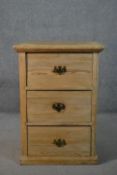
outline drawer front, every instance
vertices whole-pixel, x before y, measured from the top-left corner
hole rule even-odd
[[[28,54],[27,59],[27,85],[29,88],[38,89],[48,89],[46,90],[53,89],[91,89],[92,85],[92,55],[90,54],[42,54],[30,53],[32,54]]]
[[[91,91],[28,91],[27,94],[27,110],[28,122],[33,122],[40,125],[69,125],[73,124],[75,125],[81,122],[90,122],[91,120]]]
[[[71,156],[77,157],[78,156],[89,156],[90,154],[90,127],[28,127],[28,155],[31,156],[44,156],[42,157],[51,156],[56,156],[60,157],[60,156],[64,157]]]

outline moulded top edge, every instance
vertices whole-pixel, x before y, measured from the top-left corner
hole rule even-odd
[[[37,42],[33,43],[23,43],[14,45],[13,48],[18,52],[100,52],[104,49],[104,45],[97,42],[76,42],[78,43],[69,42],[63,43],[65,42],[60,43],[56,42]]]

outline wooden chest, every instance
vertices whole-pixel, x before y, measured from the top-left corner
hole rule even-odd
[[[21,122],[21,164],[89,164],[96,163],[97,159],[96,150],[96,108],[97,88],[98,66],[98,53],[103,50],[103,45],[92,42],[90,43],[51,43],[19,44],[14,46],[19,55],[19,67],[20,89],[20,100]]]

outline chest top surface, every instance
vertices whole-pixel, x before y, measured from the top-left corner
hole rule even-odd
[[[71,42],[65,42],[67,43],[63,42],[61,43],[59,42],[36,42],[32,43],[23,43],[14,45],[13,48],[15,48],[17,52],[69,52],[67,53],[72,52],[77,52],[81,53],[79,52],[89,53],[94,52],[98,53],[102,51],[104,49],[104,45],[101,44],[97,42],[79,42],[75,43]]]

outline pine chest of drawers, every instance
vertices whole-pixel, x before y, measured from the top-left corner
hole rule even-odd
[[[103,49],[103,45],[92,42],[90,43],[51,43],[19,44],[14,46],[19,55],[19,67],[20,89],[20,100],[21,122],[21,164],[89,164],[96,163],[97,159],[96,150],[96,131],[96,105],[97,87],[98,65],[98,55]]]

